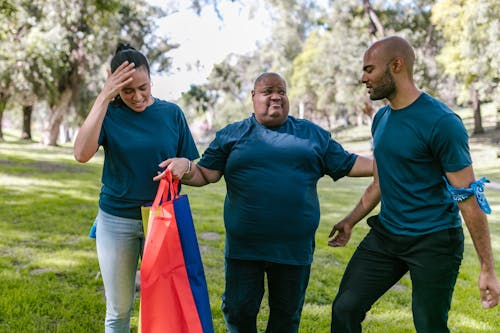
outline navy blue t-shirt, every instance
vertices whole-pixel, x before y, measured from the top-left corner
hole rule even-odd
[[[173,157],[185,157],[191,160],[199,157],[198,152],[182,110],[175,104],[157,99],[142,112],[136,112],[123,104],[119,106],[109,105],[102,127],[98,143],[103,146],[105,154],[102,177],[102,185],[99,203],[101,209],[112,215],[129,218],[141,219],[141,212],[140,207],[146,203],[153,201],[159,184],[151,179],[159,172],[158,164],[164,160]]]
[[[296,119],[289,116],[285,123],[276,128],[267,128],[256,121],[255,116],[229,125],[217,133],[216,137],[204,153],[198,164],[206,168],[223,171],[227,189],[224,210],[224,219],[226,230],[226,244],[225,253],[228,258],[248,260],[263,260],[287,264],[300,265],[311,264],[313,255],[315,232],[319,224],[320,212],[317,190],[317,181],[325,174],[336,180],[346,175],[351,169],[357,156],[344,150],[341,145],[332,139],[330,133],[309,121]]]
[[[446,172],[455,172],[471,165],[467,132],[460,118],[443,103],[423,92],[418,99],[410,105],[402,109],[394,110],[387,106],[380,109],[374,117],[372,128],[374,144],[374,154],[377,165],[381,192],[381,208],[379,217],[383,225],[390,231],[396,234],[414,236],[426,234],[449,228],[460,227],[461,221],[457,206],[446,187],[442,178]]]

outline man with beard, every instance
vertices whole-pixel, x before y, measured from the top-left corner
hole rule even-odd
[[[453,291],[463,256],[464,239],[459,212],[461,212],[471,236],[480,262],[479,286],[481,302],[484,308],[497,306],[500,288],[495,272],[489,231],[485,212],[491,212],[483,194],[484,178],[476,182],[469,150],[467,133],[460,118],[443,103],[418,89],[413,80],[414,51],[405,39],[392,36],[380,40],[371,45],[364,54],[362,79],[372,100],[388,99],[389,104],[381,108],[374,117],[372,128],[374,144],[374,181],[368,187],[353,211],[331,229],[329,246],[345,246],[355,225],[381,201],[380,214],[368,218],[370,230],[353,255],[347,267],[332,306],[331,330],[338,333],[361,332],[361,324],[373,304],[409,271],[412,283],[412,301],[413,319],[417,332],[449,332],[447,321]]]

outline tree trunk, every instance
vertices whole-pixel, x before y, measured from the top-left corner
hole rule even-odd
[[[302,119],[304,118],[305,110],[305,103],[302,101],[300,101],[299,108],[299,113],[298,118]]]
[[[496,129],[500,129],[500,107],[497,107],[496,123]],[[1,127],[0,129],[1,131]]]
[[[479,134],[484,133],[484,129],[482,125],[482,120],[480,104],[479,95],[477,90],[473,87],[471,87],[471,94],[472,108],[474,116],[474,128],[473,133],[475,134]]]
[[[50,110],[50,114],[48,119],[45,123],[44,129],[42,137],[42,144],[49,146],[57,146],[57,140],[59,136],[60,126],[69,107],[71,102],[73,92],[70,88],[66,88],[62,94],[57,105],[51,105]]]
[[[0,99],[0,141],[3,141],[4,137],[3,136],[3,127],[2,125],[3,121],[3,117],[4,111],[6,107],[7,103],[7,99]]]
[[[21,137],[22,140],[32,140],[31,127],[31,120],[33,108],[33,107],[32,103],[31,105],[23,105],[22,109],[23,113],[23,125]]]
[[[363,0],[363,2],[365,13],[368,17],[370,21],[369,28],[370,34],[375,37],[380,38],[385,36],[385,31],[383,26],[378,16],[372,6],[369,0]]]
[[[322,112],[324,120],[325,119],[327,127],[328,130],[331,131],[333,130],[332,124],[330,119],[330,115],[328,111],[324,110]]]

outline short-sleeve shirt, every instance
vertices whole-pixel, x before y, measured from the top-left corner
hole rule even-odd
[[[381,108],[374,117],[372,128],[374,144],[374,154],[377,165],[381,194],[381,209],[379,217],[383,225],[390,231],[396,234],[415,236],[461,226],[461,221],[458,208],[446,187],[443,177],[446,172],[455,172],[471,165],[467,132],[459,116],[450,109],[445,104],[423,92],[416,101],[402,109],[394,110],[388,105]]]
[[[319,223],[320,211],[317,190],[317,181],[325,174],[336,180],[346,175],[351,169],[357,156],[344,150],[341,145],[332,139],[330,133],[311,122],[289,116],[285,123],[275,128],[268,128],[260,124],[253,115],[243,121],[231,124],[216,133],[216,137],[204,153],[198,164],[209,169],[222,171],[226,182],[227,191],[224,207],[224,221],[226,229],[226,239],[225,254],[227,258],[246,260],[260,260],[295,265],[306,265],[311,263],[314,249],[314,235]]]
[[[102,185],[99,203],[99,207],[106,212],[113,215],[122,217],[140,219],[141,215],[140,207],[153,200],[159,184],[151,179],[159,172],[158,164],[164,160],[173,157],[185,157],[191,160],[197,159],[199,155],[184,115],[180,107],[175,104],[154,98],[154,103],[146,108],[143,112],[136,112],[122,103],[117,106],[110,104],[107,111],[100,133],[99,144],[103,146],[105,155],[102,177]]]

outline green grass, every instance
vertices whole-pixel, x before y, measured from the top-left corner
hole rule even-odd
[[[6,140],[0,143],[0,199],[3,204],[0,213],[0,332],[102,332],[105,307],[103,292],[95,250],[95,242],[86,236],[96,214],[103,154],[98,154],[92,161],[84,165],[74,162],[71,147],[44,148],[36,143],[20,143],[11,135],[7,135]],[[358,225],[351,241],[346,248],[331,248],[327,246],[327,236],[332,226],[354,206],[369,180],[344,178],[335,183],[325,177],[318,183],[322,212],[321,221],[316,238],[316,252],[302,317],[300,332],[329,332],[330,307],[345,266],[356,246],[368,230],[365,221]],[[216,332],[225,332],[220,303],[224,280],[223,263],[224,229],[222,219],[222,209],[225,192],[224,181],[201,188],[192,188],[185,186],[183,191],[189,195],[205,268]],[[483,310],[480,305],[477,284],[479,264],[467,231],[466,246],[464,259],[454,295],[449,323],[453,332],[469,333],[498,332],[500,325],[499,309]],[[364,332],[389,333],[414,332],[410,308],[411,294],[411,283],[406,276],[375,304],[364,322]],[[473,139],[471,145],[477,176],[485,176],[500,183],[500,160],[490,153],[499,147],[485,139]],[[487,189],[487,196],[494,213],[489,216],[496,266],[500,266],[500,190]],[[354,151],[369,152],[366,140],[359,140],[359,136],[367,133],[357,130],[340,132],[336,136],[345,146]],[[264,331],[268,312],[265,300],[259,318],[259,330]],[[133,316],[133,332],[137,326],[137,306]]]

